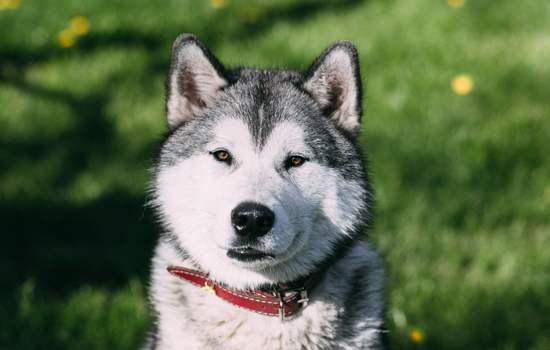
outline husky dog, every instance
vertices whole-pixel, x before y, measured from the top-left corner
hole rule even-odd
[[[152,172],[152,203],[164,229],[155,252],[152,267],[151,302],[155,319],[146,349],[383,349],[384,271],[381,257],[366,238],[371,213],[372,195],[357,138],[362,114],[362,90],[357,51],[351,42],[339,41],[323,52],[307,71],[240,68],[229,70],[193,35],[183,34],[174,42],[167,82],[167,120],[169,129]]]

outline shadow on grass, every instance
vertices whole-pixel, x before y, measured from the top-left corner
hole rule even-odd
[[[129,276],[145,278],[152,245],[156,236],[156,228],[148,211],[143,209],[143,198],[136,198],[122,192],[104,195],[94,201],[81,205],[68,204],[62,202],[38,201],[1,204],[0,218],[3,222],[4,235],[1,256],[14,264],[16,273],[3,274],[3,283],[10,279],[13,286],[22,280],[30,278],[47,291],[64,294],[78,287],[82,284],[103,285],[110,287],[119,287],[126,284]]]

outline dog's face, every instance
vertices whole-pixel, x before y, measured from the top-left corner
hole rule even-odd
[[[215,279],[237,288],[253,287],[266,283],[286,282],[311,273],[315,266],[331,255],[339,244],[363,229],[368,193],[364,185],[362,163],[353,141],[356,135],[360,116],[360,89],[354,58],[355,51],[345,43],[333,45],[317,61],[306,75],[285,71],[242,70],[227,72],[196,37],[186,36],[178,39],[174,46],[171,70],[168,79],[168,119],[172,132],[163,145],[154,182],[157,206],[172,242],[197,265]]]

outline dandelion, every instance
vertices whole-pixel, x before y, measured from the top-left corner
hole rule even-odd
[[[20,6],[21,0],[11,0],[7,2],[9,3],[8,4],[7,8],[12,9],[16,9]]]
[[[473,83],[471,78],[465,75],[459,75],[454,79],[452,83],[452,87],[454,92],[460,95],[465,95],[469,93],[472,89],[473,87]]]
[[[0,10],[7,9],[16,9],[20,6],[21,0],[0,0]]]
[[[448,5],[454,8],[460,8],[464,6],[466,1],[467,0],[447,0]]]
[[[222,8],[227,6],[227,0],[211,0],[211,4],[213,7],[217,9]]]
[[[72,47],[75,43],[74,35],[70,29],[65,29],[60,32],[59,36],[60,44],[63,48],[68,48]]]
[[[88,20],[85,16],[81,15],[76,15],[71,19],[70,26],[70,30],[74,33],[78,35],[85,35],[89,30],[89,22]]]
[[[414,343],[421,343],[424,339],[424,334],[419,330],[415,329],[411,331],[409,335],[411,339]]]

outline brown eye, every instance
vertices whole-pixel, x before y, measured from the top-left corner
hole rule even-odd
[[[291,163],[296,166],[302,164],[304,160],[304,158],[297,156],[292,156],[290,159]]]
[[[288,158],[287,159],[285,163],[285,168],[288,169],[292,167],[298,167],[302,165],[307,159],[301,156],[293,155],[295,156],[291,156]]]
[[[231,159],[230,155],[227,151],[223,150],[218,150],[220,151],[213,152],[213,154],[216,160],[223,162],[229,162]]]

